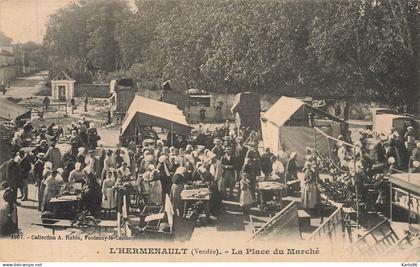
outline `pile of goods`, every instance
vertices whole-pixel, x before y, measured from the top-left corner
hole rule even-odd
[[[345,207],[349,207],[353,206],[355,199],[354,187],[346,183],[336,180],[332,180],[326,179],[324,182],[320,183],[320,191],[329,199],[335,202],[343,204]]]

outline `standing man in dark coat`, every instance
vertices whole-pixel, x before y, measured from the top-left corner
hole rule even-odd
[[[267,177],[271,174],[272,170],[272,166],[271,157],[275,155],[272,152],[271,154],[270,148],[266,148],[264,152],[261,156],[261,169],[265,176],[266,177]]]
[[[224,154],[224,150],[222,145],[222,141],[218,138],[217,137],[214,141],[215,146],[213,147],[212,151],[216,156],[216,157],[219,161],[220,159]]]
[[[37,159],[34,165],[33,173],[34,175],[35,183],[35,187],[36,185],[38,192],[38,196],[41,189],[41,185],[43,178],[43,173],[45,161],[44,162],[45,155],[44,153],[40,153],[37,155]]]
[[[85,94],[84,99],[84,111],[87,112],[88,101],[88,97],[87,94]]]
[[[20,162],[21,174],[21,179],[22,181],[20,185],[20,190],[22,197],[22,201],[26,201],[28,198],[28,189],[29,171],[30,173],[32,167],[33,159],[32,155],[27,152],[25,153],[21,153],[21,157],[23,154],[23,158]],[[22,152],[24,151],[19,151]]]
[[[238,180],[241,180],[240,173],[244,164],[244,162],[246,155],[248,151],[247,147],[243,145],[243,138],[240,136],[239,135],[236,139],[236,143],[237,143],[236,147],[235,152],[236,163],[235,168],[238,174]]]
[[[17,157],[15,153],[11,154],[10,159],[7,164],[6,173],[6,180],[9,186],[12,190],[12,199],[16,204],[20,205],[21,204],[17,202],[17,190],[20,185],[21,181],[21,171],[19,163],[19,157]]]
[[[235,184],[235,157],[232,148],[228,147],[224,156],[222,156],[221,161],[222,171],[222,175],[225,191],[227,193],[228,193],[230,198],[233,198],[233,191]]]

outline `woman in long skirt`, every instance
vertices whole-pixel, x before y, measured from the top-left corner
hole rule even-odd
[[[246,214],[247,214],[250,207],[254,202],[251,191],[250,192],[250,187],[249,175],[245,173],[243,173],[242,176],[242,178],[240,182],[240,187],[241,191],[240,195],[240,199],[239,203],[245,215]]]
[[[111,211],[115,209],[116,207],[116,192],[114,189],[114,187],[116,180],[114,176],[113,171],[114,170],[110,169],[106,172],[106,176],[105,179],[102,184],[102,203],[101,205],[104,210],[108,213],[108,217],[110,215]]]
[[[307,162],[306,161],[305,165],[305,169],[304,186],[302,190],[301,198],[302,202],[302,207],[305,209],[314,209],[318,210],[319,209],[320,201],[320,194],[318,190],[316,179],[316,175],[315,168],[314,164]]]
[[[184,188],[185,178],[184,176],[186,171],[185,167],[178,167],[172,179],[172,183],[173,183],[171,188],[170,197],[174,211],[176,215],[181,216],[182,204],[181,194]]]
[[[159,174],[158,170],[154,169],[154,165],[153,168],[153,169],[150,173],[150,183],[149,181],[150,188],[149,186],[150,194],[150,201],[155,204],[160,205],[162,204],[162,186],[161,182],[159,178]]]

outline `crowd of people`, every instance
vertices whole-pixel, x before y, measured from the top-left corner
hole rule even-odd
[[[29,122],[16,129],[12,142],[12,153],[9,161],[5,163],[6,179],[14,194],[13,200],[17,203],[19,190],[22,201],[28,199],[28,181],[34,179],[37,190],[38,206],[39,211],[52,211],[49,200],[66,192],[72,191],[76,184],[80,184],[82,206],[93,214],[115,210],[117,205],[116,186],[127,181],[133,183],[149,203],[163,205],[166,194],[170,196],[175,210],[179,215],[181,210],[181,192],[185,185],[201,184],[207,186],[211,193],[211,213],[216,214],[220,211],[222,199],[238,200],[245,211],[255,203],[256,195],[257,177],[263,176],[283,182],[287,179],[296,179],[298,170],[295,163],[296,155],[284,158],[277,157],[267,149],[261,155],[258,149],[258,140],[257,133],[248,129],[235,130],[228,122],[212,131],[200,125],[197,131],[198,137],[191,144],[171,146],[168,140],[146,140],[141,144],[134,145],[129,142],[128,147],[119,147],[112,149],[105,149],[102,144],[98,145],[100,138],[93,124],[83,119],[76,123],[72,123],[65,131],[63,126],[52,123],[47,127],[34,128]],[[30,151],[24,148],[32,144]]]
[[[318,209],[320,203],[319,184],[319,167],[321,163],[314,151],[308,149],[303,169],[298,168],[296,152],[287,153],[282,150],[275,156],[268,147],[260,154],[258,144],[258,134],[250,129],[237,129],[227,122],[213,130],[206,129],[201,123],[196,130],[196,137],[191,143],[174,135],[168,135],[168,140],[145,140],[141,143],[127,141],[127,146],[108,149],[98,142],[100,138],[94,125],[83,119],[65,129],[63,126],[52,123],[47,127],[34,128],[29,121],[17,128],[11,141],[12,149],[10,160],[4,164],[6,172],[6,182],[12,190],[12,198],[18,205],[18,191],[22,200],[28,199],[28,182],[32,178],[37,188],[38,206],[39,211],[52,211],[50,200],[67,192],[73,192],[76,188],[80,189],[82,208],[94,214],[102,212],[109,213],[116,209],[118,200],[116,186],[127,182],[132,183],[149,204],[164,205],[166,195],[170,196],[175,212],[181,216],[182,207],[181,194],[184,188],[189,185],[204,185],[210,189],[210,212],[215,216],[222,208],[222,200],[237,200],[245,213],[256,203],[258,177],[286,184],[291,181],[298,181],[298,171],[304,171],[304,181],[294,192],[301,192],[302,206],[306,209]],[[387,138],[369,130],[362,131],[359,139],[353,142],[349,135],[338,137],[332,160],[336,169],[349,173],[355,186],[360,186],[359,192],[364,192],[363,185],[366,178],[374,176],[379,180],[384,176],[383,166],[390,173],[408,168],[410,172],[419,172],[420,152],[420,142],[414,139],[415,134],[413,128],[409,127],[405,135],[401,136],[395,130]],[[377,171],[377,164],[382,164],[382,171]]]
[[[313,163],[315,158],[317,159],[317,166],[321,169],[317,171],[330,173],[334,180],[336,179],[342,184],[350,185],[347,190],[351,189],[352,193],[357,193],[361,203],[364,203],[371,208],[380,208],[384,209],[389,203],[389,186],[385,179],[391,174],[401,172],[420,173],[420,141],[415,139],[416,133],[413,126],[408,126],[403,136],[393,128],[388,136],[369,129],[360,130],[355,136],[358,136],[356,140],[350,139],[351,133],[346,136],[339,136],[334,148],[330,159],[326,160],[319,155],[313,156],[310,150],[306,158],[309,163]],[[339,198],[343,198],[342,194]]]

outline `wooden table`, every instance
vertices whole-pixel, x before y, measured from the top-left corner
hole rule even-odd
[[[280,204],[280,210],[282,207],[282,192],[287,186],[279,182],[273,181],[262,181],[257,183],[257,190],[258,200],[260,211],[264,210],[266,206],[263,198],[263,194],[267,192],[272,192],[275,197],[277,198]]]
[[[52,211],[54,215],[54,218],[63,219],[74,219],[75,216],[79,210],[80,201],[81,195],[80,194],[76,195],[66,195],[53,198],[49,201],[52,207]]]
[[[184,218],[187,214],[187,206],[189,202],[196,202],[201,201],[206,202],[206,216],[209,216],[210,208],[210,190],[207,188],[203,188],[201,189],[184,189],[181,193],[181,198],[183,202],[184,200],[184,207],[183,216]]]

